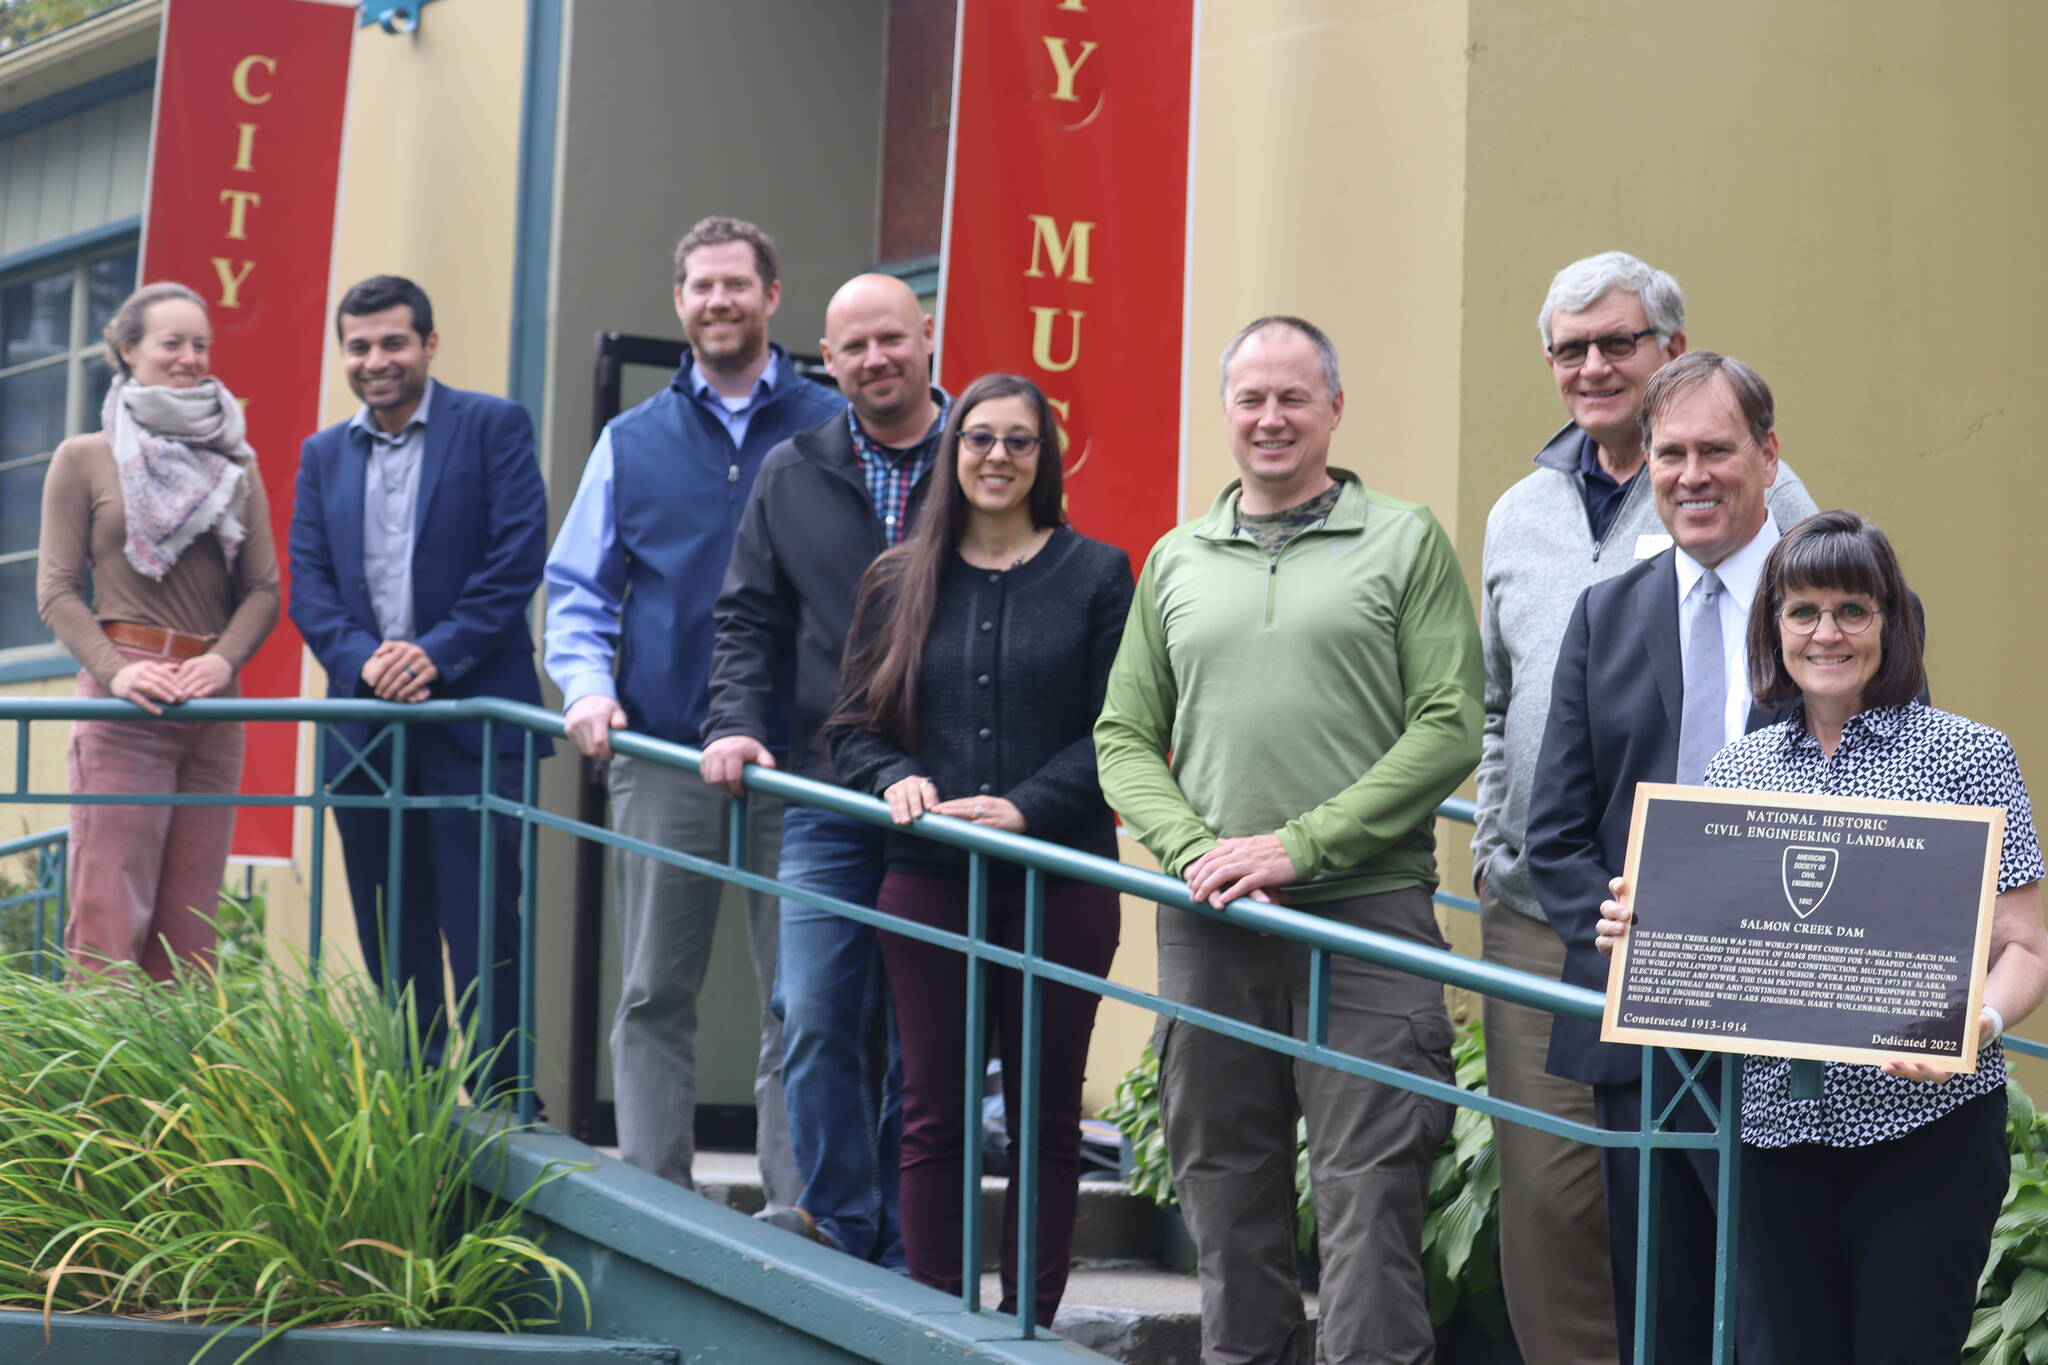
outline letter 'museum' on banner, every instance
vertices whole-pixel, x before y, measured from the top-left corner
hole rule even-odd
[[[300,441],[319,425],[320,380],[327,343],[326,305],[343,121],[356,10],[342,0],[168,0],[162,31],[140,269],[141,281],[172,279],[188,284],[207,298],[214,334],[215,372],[245,405],[250,443],[257,452],[282,572]],[[300,694],[302,644],[290,621],[284,618],[236,680],[242,697],[291,697]],[[297,777],[297,726],[279,724],[249,725],[243,793],[289,793]],[[292,856],[292,809],[242,808],[236,821],[235,857],[281,861]]]
[[[981,373],[1010,370],[1035,380],[1052,400],[1066,434],[1069,512],[1080,531],[1123,546],[1138,563],[1156,538],[1179,521],[1187,218],[1194,34],[1194,0],[960,0],[939,320],[942,381],[956,391]]]
[[[1810,1059],[1877,1063],[1910,1056],[1950,1071],[1973,1072],[2005,812],[1998,808],[1647,784],[1637,789],[1626,872],[1635,921],[1617,951],[1609,974],[1603,1040]]]

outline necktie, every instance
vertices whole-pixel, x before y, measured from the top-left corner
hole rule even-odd
[[[1684,784],[1699,784],[1711,759],[1725,743],[1726,678],[1719,608],[1723,586],[1716,573],[1709,569],[1698,581],[1686,604],[1690,627],[1684,662],[1684,689],[1676,780]]]

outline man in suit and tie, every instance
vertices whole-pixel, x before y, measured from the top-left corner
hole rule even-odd
[[[302,448],[290,538],[290,616],[327,673],[329,697],[394,701],[493,696],[540,703],[527,608],[541,578],[546,549],[546,501],[528,413],[514,402],[440,385],[427,375],[438,341],[426,293],[408,279],[379,275],[351,287],[338,306],[336,323],[347,381],[364,405],[355,415],[308,438]],[[493,820],[493,943],[479,946],[480,819],[473,811],[423,810],[404,816],[396,941],[385,942],[391,824],[383,809],[335,809],[360,939],[374,978],[410,984],[430,1050],[438,1051],[443,1004],[442,940],[460,993],[471,989],[483,959],[492,964],[492,1045],[516,1028],[519,995],[517,826],[511,819]],[[412,726],[405,740],[404,791],[417,795],[476,795],[482,784],[482,726]],[[520,796],[522,733],[509,725],[497,731],[496,791],[511,800]],[[385,738],[335,791],[374,795],[392,775],[392,741]],[[342,773],[376,732],[357,724],[330,730],[326,771]],[[507,1056],[494,1073],[501,1079],[514,1074]]]
[[[1594,948],[1594,928],[1611,879],[1623,871],[1635,789],[1639,781],[1699,783],[1710,758],[1728,741],[1778,717],[1755,709],[1748,692],[1745,625],[1763,561],[1780,536],[1765,500],[1780,471],[1772,395],[1765,382],[1740,360],[1695,350],[1662,367],[1645,387],[1640,420],[1657,510],[1672,547],[1584,590],[1572,613],[1559,651],[1528,821],[1528,867],[1536,898],[1564,946],[1564,981],[1604,990],[1608,965]],[[1656,1357],[1660,1365],[1707,1360],[1712,1338],[1715,1158],[1705,1151],[1662,1151]],[[1600,1043],[1598,1023],[1559,1017],[1552,1028],[1548,1064],[1551,1074],[1592,1085],[1598,1122],[1609,1129],[1636,1130],[1642,1121],[1642,1054],[1638,1047]],[[1637,1275],[1635,1259],[1639,1158],[1634,1148],[1603,1148],[1614,1296],[1624,1361],[1631,1357]],[[1696,1103],[1687,1102],[1677,1126],[1698,1130],[1710,1126]],[[1660,1057],[1659,1104],[1670,1100],[1677,1075]]]

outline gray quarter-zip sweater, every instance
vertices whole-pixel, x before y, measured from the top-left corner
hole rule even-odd
[[[1549,706],[1557,653],[1576,600],[1587,587],[1623,572],[1641,557],[1660,552],[1669,542],[1643,471],[1629,483],[1606,538],[1596,543],[1589,528],[1578,456],[1586,433],[1569,423],[1534,457],[1535,470],[1507,489],[1489,513],[1484,541],[1480,625],[1485,665],[1484,723],[1477,779],[1477,818],[1472,845],[1475,872],[1505,905],[1532,918],[1544,918],[1529,879],[1525,846],[1530,796]],[[1797,474],[1782,461],[1766,502],[1778,527],[1784,530],[1818,509]]]

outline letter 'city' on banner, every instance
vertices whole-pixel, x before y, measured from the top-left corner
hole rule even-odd
[[[1179,518],[1186,253],[1194,27],[1194,0],[960,0],[939,322],[942,379],[956,393],[982,373],[1022,373],[1046,391],[1064,430],[1068,509],[1079,530],[1122,546],[1136,563]]]
[[[1829,1061],[1876,1063],[1911,1057],[1955,1073],[1976,1070],[1978,1026],[2005,821],[2003,808],[1803,795],[1644,783],[1637,788],[1625,875],[1635,919],[1610,964],[1602,1040]]]
[[[345,99],[355,19],[354,5],[333,0],[168,0],[162,30],[139,280],[175,280],[195,288],[207,301],[214,333],[214,371],[245,405],[249,442],[256,451],[282,573],[300,441],[319,425],[319,387],[327,341],[326,302]],[[249,725],[242,791],[247,794],[291,793],[297,774],[297,726],[268,722]],[[276,630],[237,676],[243,697],[291,697],[299,695],[302,644],[289,619],[281,616]],[[233,854],[247,860],[287,860],[292,854],[293,810],[285,807],[252,807],[238,813]]]

